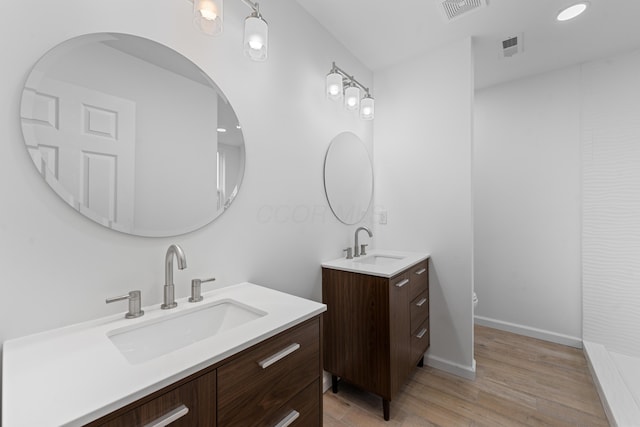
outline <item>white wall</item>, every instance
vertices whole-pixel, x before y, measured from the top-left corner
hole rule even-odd
[[[584,340],[605,345],[609,351],[640,357],[640,85],[637,80],[640,75],[640,50],[630,53],[587,64],[583,67],[583,119],[582,123],[583,177],[584,200],[583,205],[583,330]]]
[[[496,86],[477,92],[475,97],[474,176],[475,287],[479,300],[475,318],[478,323],[567,344],[580,345],[581,329],[580,198],[580,70],[577,66]]]
[[[225,4],[225,34],[216,39],[200,34],[192,24],[192,5],[189,1],[119,0],[96,2],[73,0],[63,2],[3,2],[0,23],[5,35],[0,41],[3,63],[0,90],[0,265],[2,272],[0,307],[0,341],[126,310],[123,305],[105,305],[104,298],[140,288],[144,305],[161,303],[164,274],[164,255],[170,243],[179,243],[187,253],[188,269],[175,272],[177,298],[187,296],[191,278],[216,276],[217,281],[204,289],[247,280],[300,296],[321,299],[321,261],[339,257],[352,238],[353,227],[345,227],[333,217],[324,197],[322,175],[324,155],[332,137],[347,129],[359,135],[371,150],[372,126],[324,98],[324,79],[333,61],[371,85],[372,75],[292,0],[266,1],[261,10],[270,24],[270,51],[267,63],[253,63],[242,54],[242,23],[250,11],[239,1]],[[35,170],[23,143],[18,116],[22,87],[30,69],[43,53],[62,41],[81,34],[105,31],[122,32],[149,38],[169,46],[187,56],[211,76],[228,97],[243,126],[247,158],[246,173],[237,199],[223,216],[197,232],[173,238],[142,238],[125,235],[102,227],[80,216],[55,195]]]
[[[430,307],[431,347],[426,361],[431,365],[472,378],[475,373],[473,345],[472,290],[473,284],[471,162],[473,80],[471,44],[469,39],[457,42],[419,58],[375,73],[376,116],[374,130],[375,145],[374,168],[376,185],[374,198],[379,209],[388,210],[388,225],[376,225],[377,248],[429,251],[432,256],[430,267]]]

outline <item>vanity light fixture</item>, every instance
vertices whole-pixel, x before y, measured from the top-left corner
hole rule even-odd
[[[356,80],[353,76],[348,74],[333,62],[332,67],[326,78],[326,98],[336,101],[344,100],[344,105],[347,110],[354,111],[359,109],[360,118],[364,120],[372,120],[374,117],[374,99],[370,94],[369,89]],[[365,93],[361,98],[361,91]]]
[[[244,30],[243,50],[246,56],[255,61],[264,61],[267,59],[268,37],[268,25],[261,15],[258,1],[254,2],[250,0],[240,0],[246,5],[252,9],[252,13],[245,19]],[[199,29],[204,33],[208,35],[215,36],[220,35],[223,31],[223,4],[224,0],[192,0],[194,4],[194,22]]]
[[[557,21],[567,21],[575,18],[581,14],[586,10],[589,5],[589,2],[586,1],[582,2],[576,3],[563,9],[558,13],[556,17]]]

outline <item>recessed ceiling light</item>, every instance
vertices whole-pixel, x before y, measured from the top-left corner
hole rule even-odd
[[[223,133],[227,131],[225,128],[217,128],[217,132]]]
[[[572,19],[583,13],[587,8],[589,4],[588,2],[581,2],[572,5],[564,9],[559,12],[556,19],[559,21],[567,21]]]

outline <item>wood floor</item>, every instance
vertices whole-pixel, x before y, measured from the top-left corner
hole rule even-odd
[[[391,402],[391,419],[386,423],[382,417],[382,405],[379,397],[363,392],[345,384],[340,384],[339,394],[333,394],[330,389],[324,396],[324,426],[492,426],[609,426],[590,375],[585,358],[581,350],[480,326],[475,326],[475,356],[477,368],[475,381],[466,380],[429,367],[417,368],[397,398]]]

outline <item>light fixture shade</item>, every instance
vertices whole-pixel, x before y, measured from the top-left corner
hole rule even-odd
[[[258,14],[254,13],[245,19],[244,34],[244,54],[255,61],[264,61],[267,59],[268,39],[268,26],[265,20]]]
[[[347,110],[354,111],[358,109],[360,104],[360,88],[352,84],[345,89],[344,100],[345,107]]]
[[[360,102],[360,118],[364,120],[373,120],[374,116],[375,105],[374,100],[371,96],[367,95]]]
[[[343,95],[343,78],[341,74],[336,71],[333,71],[326,75],[326,94],[327,98],[333,100],[338,101],[342,99]]]
[[[213,36],[221,34],[223,30],[223,0],[194,0],[194,22],[199,29],[206,34]]]

